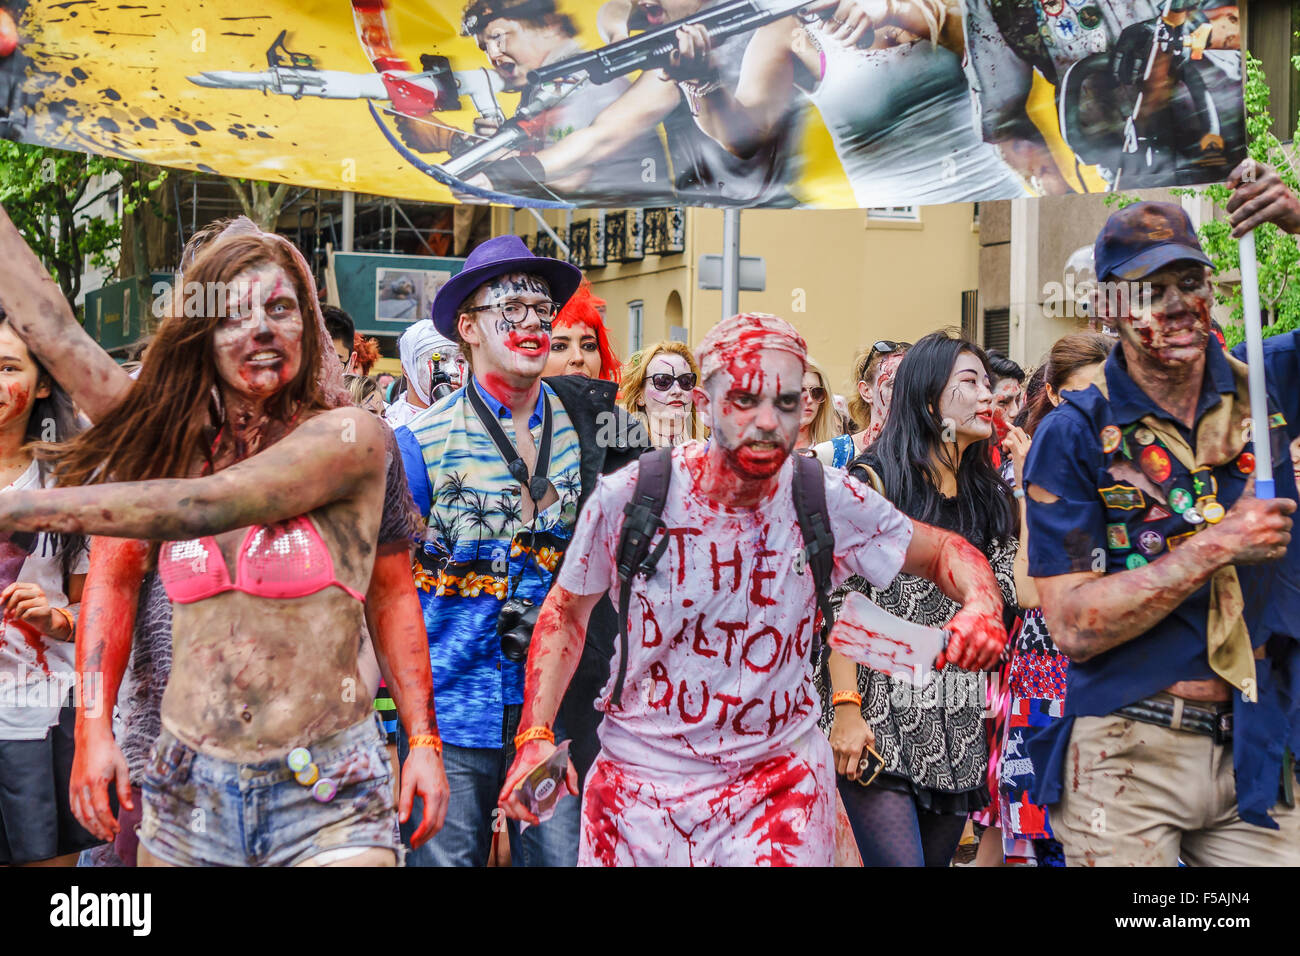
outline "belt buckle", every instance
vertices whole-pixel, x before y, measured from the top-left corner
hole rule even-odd
[[[1214,726],[1213,738],[1215,743],[1221,745],[1231,742],[1233,737],[1233,712],[1230,710],[1216,715]]]

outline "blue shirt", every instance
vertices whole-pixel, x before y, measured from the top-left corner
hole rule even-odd
[[[417,545],[414,572],[429,642],[438,725],[442,738],[452,745],[470,748],[503,747],[503,707],[523,702],[523,666],[504,657],[495,624],[506,593],[541,604],[574,529],[580,487],[580,449],[578,436],[563,405],[544,382],[529,423],[535,444],[540,442],[544,402],[549,402],[552,414],[552,446],[548,477],[561,497],[537,517],[532,532],[522,519],[521,490],[461,388],[395,431],[416,505],[428,525],[424,540]],[[503,430],[513,440],[510,411],[471,379],[471,385],[503,424]]]
[[[1289,436],[1293,440],[1300,436],[1300,330],[1269,337],[1263,340],[1264,360],[1267,386],[1270,397],[1287,419]],[[1232,349],[1232,356],[1246,363],[1246,344],[1242,342]]]
[[[1030,575],[1044,577],[1091,570],[1120,573],[1165,554],[1207,524],[1191,524],[1181,516],[1191,502],[1213,495],[1226,509],[1240,496],[1248,478],[1249,459],[1238,458],[1215,468],[1190,472],[1169,453],[1156,459],[1170,470],[1158,500],[1137,486],[1153,487],[1153,478],[1133,480],[1145,449],[1160,444],[1141,432],[1140,418],[1148,414],[1174,421],[1129,378],[1120,347],[1115,347],[1105,365],[1109,402],[1095,386],[1063,394],[1062,404],[1045,418],[1034,436],[1024,479],[1059,497],[1053,504],[1028,500]],[[1275,828],[1266,811],[1277,801],[1284,746],[1300,750],[1300,656],[1295,635],[1300,632],[1300,536],[1296,536],[1282,561],[1236,568],[1245,600],[1245,620],[1255,648],[1272,638],[1268,660],[1257,662],[1258,702],[1251,704],[1234,695],[1234,753],[1239,814],[1250,823]],[[1207,583],[1148,632],[1085,662],[1072,661],[1068,672],[1064,720],[1033,735],[1027,747],[1035,766],[1043,768],[1032,797],[1047,805],[1059,799],[1073,718],[1080,716],[1103,716],[1181,681],[1213,678],[1206,651],[1209,587]],[[1211,341],[1195,421],[1237,389],[1232,371],[1217,341]],[[1274,422],[1271,430],[1277,495],[1298,498],[1285,438],[1286,423]],[[1120,446],[1104,453],[1101,432],[1111,426],[1119,428]],[[1195,433],[1174,422],[1195,449]]]

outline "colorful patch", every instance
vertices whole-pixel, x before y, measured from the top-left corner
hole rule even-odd
[[[1191,507],[1182,513],[1183,520],[1192,526],[1204,524],[1206,520],[1196,507]]]
[[[1137,540],[1139,549],[1145,554],[1149,556],[1153,556],[1158,554],[1164,549],[1164,540],[1161,534],[1153,529],[1145,529],[1139,533]]]
[[[1209,501],[1200,510],[1205,520],[1211,524],[1216,524],[1224,518],[1226,511],[1222,503],[1215,501]]]
[[[1136,510],[1145,506],[1145,497],[1139,488],[1119,484],[1105,488],[1099,489],[1099,493],[1107,507],[1119,510]]]
[[[1041,6],[1045,14],[1052,17],[1060,16],[1064,9],[1064,0],[1040,0]]]
[[[1169,504],[1173,511],[1178,514],[1183,514],[1193,507],[1194,503],[1194,499],[1191,493],[1183,488],[1174,488],[1169,495]]]
[[[1151,429],[1145,426],[1140,426],[1134,432],[1134,439],[1141,445],[1146,446],[1152,444],[1155,440],[1155,434]]]
[[[1104,453],[1109,454],[1114,452],[1120,445],[1123,437],[1120,429],[1114,425],[1108,425],[1101,430],[1100,436],[1102,443],[1102,449]]]
[[[1090,30],[1094,29],[1102,23],[1102,16],[1100,10],[1097,6],[1090,5],[1079,9],[1077,16],[1080,24],[1084,29]]]
[[[1282,413],[1274,413],[1269,416],[1269,422],[1270,428],[1285,428],[1287,421]]]
[[[1113,550],[1128,550],[1131,546],[1127,526],[1121,523],[1107,524],[1107,535],[1108,547]]]
[[[1198,499],[1204,497],[1213,497],[1217,492],[1217,483],[1209,467],[1202,467],[1191,472],[1193,492]]]
[[[1162,446],[1152,444],[1144,448],[1139,457],[1139,463],[1142,470],[1155,484],[1163,484],[1170,477],[1172,470],[1172,464],[1169,454]]]
[[[1147,559],[1140,554],[1136,553],[1130,553],[1127,558],[1125,563],[1128,570],[1134,570],[1145,566],[1149,563]]]
[[[1150,522],[1162,520],[1171,517],[1170,512],[1158,505],[1153,505],[1144,519],[1144,522]]]
[[[1250,474],[1254,472],[1256,466],[1255,457],[1251,452],[1244,452],[1237,458],[1237,468],[1244,474]]]

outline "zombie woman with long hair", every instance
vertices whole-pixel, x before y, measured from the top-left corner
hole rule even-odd
[[[370,581],[385,493],[384,425],[344,404],[322,358],[326,340],[309,271],[287,241],[253,231],[217,239],[185,272],[187,287],[217,290],[216,304],[186,315],[180,289],[135,382],[114,403],[99,402],[96,425],[56,457],[60,483],[95,485],[16,494],[0,504],[0,528],[34,531],[42,528],[163,541],[157,556],[158,575],[172,602],[174,654],[161,714],[162,728],[145,774],[141,860],[165,864],[392,864],[398,859],[387,759],[356,668],[363,595]],[[444,792],[426,672],[418,729],[428,746],[407,762],[401,803],[406,808],[416,790],[426,797],[420,838],[435,831]],[[57,290],[27,262],[14,263],[27,270],[0,283],[0,294],[13,314],[44,316],[58,311]],[[419,697],[424,656],[422,639],[391,643],[385,665],[401,685]],[[78,817],[104,819],[102,800],[86,786],[72,795],[94,805]],[[0,246],[33,259],[0,217]],[[191,827],[194,811],[204,811],[203,832]],[[119,652],[100,643],[95,655]],[[243,818],[242,829],[221,824]],[[88,670],[105,662],[88,658]]]
[[[68,800],[68,787],[74,751],[74,641],[87,564],[85,539],[82,535],[42,533],[34,535],[0,535],[0,704],[0,865],[74,865],[77,853],[98,841],[75,820]],[[0,496],[54,484],[50,464],[43,454],[55,446],[48,443],[69,439],[78,429],[72,403],[8,325],[0,317]]]
[[[623,371],[618,402],[623,408],[646,427],[653,447],[658,448],[675,446],[705,436],[694,405],[693,391],[699,380],[699,369],[694,356],[684,343],[663,340],[635,354]]]
[[[924,690],[831,653],[822,679],[823,723],[836,757],[839,788],[865,865],[947,866],[957,847],[968,813],[989,803],[986,779],[988,756],[983,717],[984,694],[979,674],[945,668]],[[1013,570],[1018,524],[1010,490],[994,470],[989,453],[993,433],[991,375],[981,348],[941,332],[926,336],[909,350],[899,366],[889,416],[879,438],[849,471],[874,486],[909,517],[959,534],[984,554],[995,572],[1006,605],[1015,606]],[[853,577],[834,597],[838,605],[849,587],[860,591],[885,610],[915,623],[943,628],[959,609],[932,581],[901,574],[883,589]],[[873,744],[883,760],[883,771],[867,786],[857,771],[865,747]],[[861,697],[831,706],[832,693]]]

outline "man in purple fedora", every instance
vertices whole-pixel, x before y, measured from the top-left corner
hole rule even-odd
[[[541,379],[549,354],[552,319],[580,284],[581,271],[565,262],[533,255],[516,235],[491,238],[470,252],[462,271],[438,290],[431,317],[439,333],[458,344],[470,367],[467,383],[396,430],[413,496],[428,525],[413,567],[429,640],[437,711],[450,790],[447,824],[437,836],[407,858],[408,865],[484,865],[495,833],[508,831],[513,865],[574,865],[578,846],[578,801],[559,801],[555,817],[521,834],[497,812],[497,795],[513,758],[523,696],[524,668],[532,622],[553,580],[573,532],[579,510],[602,473],[612,472],[637,456],[648,443],[615,405],[615,384],[577,376]],[[609,605],[603,609],[604,626],[591,631],[579,670],[553,729],[557,740],[570,739],[575,765],[584,773],[597,752],[595,696],[607,674],[618,617]]]

